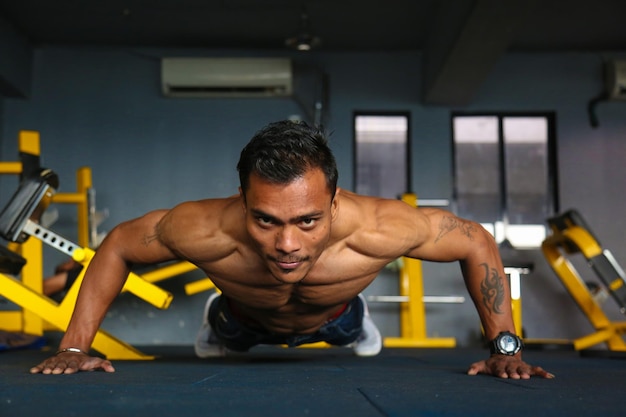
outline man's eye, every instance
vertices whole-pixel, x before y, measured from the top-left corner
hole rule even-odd
[[[305,228],[311,228],[316,225],[317,219],[311,218],[310,218],[306,218],[301,220],[301,225]]]
[[[268,217],[258,217],[257,219],[260,224],[263,225],[269,225],[273,224],[272,219]]]

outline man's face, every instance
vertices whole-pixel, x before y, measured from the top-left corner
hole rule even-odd
[[[278,281],[285,283],[295,283],[304,279],[327,245],[330,235],[331,223],[336,213],[337,201],[333,199],[327,187],[325,177],[321,169],[313,169],[308,171],[301,177],[288,184],[275,184],[265,181],[255,174],[251,175],[248,189],[243,199],[247,230],[259,253],[265,261],[269,270]]]

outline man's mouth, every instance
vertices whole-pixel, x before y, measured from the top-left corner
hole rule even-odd
[[[286,270],[292,270],[297,268],[303,262],[282,262],[278,261],[277,264],[281,269]]]
[[[281,270],[285,271],[289,271],[297,269],[301,265],[306,261],[306,258],[292,259],[281,259],[270,257],[270,260],[274,262]]]

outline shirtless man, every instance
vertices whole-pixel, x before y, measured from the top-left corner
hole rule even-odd
[[[228,350],[245,351],[258,344],[286,344],[291,346],[323,340],[333,345],[351,346],[358,356],[376,355],[381,350],[381,336],[368,314],[361,293],[388,263],[402,256],[433,261],[459,261],[467,288],[476,306],[487,338],[496,339],[502,332],[514,332],[508,286],[494,239],[479,224],[459,218],[446,211],[429,208],[417,209],[401,201],[362,196],[337,188],[337,167],[324,133],[305,124],[286,121],[271,124],[256,134],[243,150],[237,167],[240,178],[239,194],[231,197],[182,203],[171,210],[158,210],[119,225],[108,234],[88,267],[70,323],[56,354],[31,369],[31,373],[60,374],[99,369],[112,373],[114,369],[110,361],[88,355],[91,344],[108,308],[123,286],[132,263],[148,264],[183,258],[192,262],[209,276],[222,294],[209,296],[195,348],[200,357],[219,356]],[[489,358],[471,365],[467,374],[485,373],[504,378],[529,378],[534,375],[551,379],[553,375],[522,360],[520,351],[500,353],[494,348]],[[517,337],[509,333],[505,342]]]

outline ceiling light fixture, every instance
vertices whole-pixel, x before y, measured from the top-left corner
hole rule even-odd
[[[284,43],[289,47],[301,51],[308,51],[319,46],[321,43],[321,39],[315,36],[310,33],[310,24],[308,15],[306,12],[302,12],[300,19],[300,24],[301,28],[299,34],[293,37],[288,38]]]

